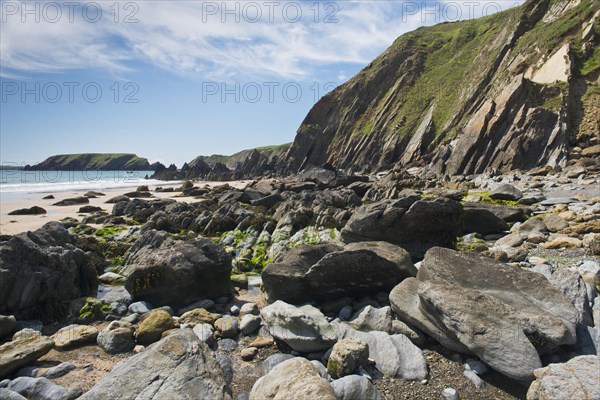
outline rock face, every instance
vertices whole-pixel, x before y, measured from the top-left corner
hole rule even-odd
[[[580,68],[572,59],[587,60],[591,55],[578,56],[574,47],[594,17],[594,1],[571,3],[550,23],[543,21],[549,2],[544,0],[527,1],[522,7],[497,13],[493,19],[468,21],[449,27],[441,24],[404,34],[361,72],[317,102],[305,118],[285,159],[286,170],[292,172],[328,163],[342,170],[381,171],[399,165],[405,168],[425,165],[425,171],[441,175],[465,175],[484,172],[488,167],[503,171],[566,164],[568,138],[592,137],[598,133],[598,123],[586,124],[580,119],[572,126],[568,121],[580,110],[584,114],[583,121],[597,120],[597,98],[579,93],[566,102],[559,101],[565,94],[556,81],[565,81],[572,85]],[[558,27],[575,17],[579,23],[568,35],[562,35]],[[580,75],[582,84],[597,85],[595,74],[585,71]],[[549,24],[548,35],[529,34],[533,30]],[[586,47],[595,48],[594,35],[585,36]]]
[[[65,317],[68,301],[93,294],[97,288],[97,275],[93,257],[75,246],[72,238],[62,224],[55,222],[49,222],[36,231],[19,234],[6,241],[0,243],[0,313],[14,314],[18,319],[41,318],[45,320],[55,320]]]
[[[293,349],[300,352],[314,352],[327,349],[335,343],[337,339],[336,331],[327,321],[322,313],[314,307],[309,305],[298,307],[288,304],[282,301],[278,301],[262,309],[261,316],[267,327],[271,335],[275,338],[284,342]]]
[[[156,306],[168,305],[177,308],[184,306],[205,297],[216,297],[227,295],[232,291],[229,278],[231,269],[231,257],[219,246],[204,238],[198,238],[187,241],[180,241],[168,238],[167,232],[158,232],[153,230],[145,233],[137,240],[127,254],[125,261],[127,265],[123,273],[126,277],[126,288],[136,299],[145,300]]]
[[[355,296],[372,294],[382,291],[388,291],[405,278],[416,275],[416,269],[412,263],[409,255],[403,248],[384,242],[362,242],[349,244],[343,248],[331,244],[312,246],[301,246],[287,253],[281,262],[268,265],[262,273],[262,278],[268,301],[281,300],[296,304],[317,300],[329,300],[347,296]]]
[[[407,250],[414,260],[421,259],[429,248],[436,246],[453,247],[462,229],[462,217],[463,209],[460,203],[446,198],[426,199],[421,200],[418,196],[413,196],[394,201],[385,201],[362,207],[354,213],[342,231],[342,237],[345,242],[370,241],[384,241],[398,245]]]
[[[79,399],[90,400],[105,398],[118,399],[131,399],[135,398],[154,399],[213,399],[217,400],[231,399],[231,392],[221,370],[209,348],[202,342],[198,338],[191,329],[181,329],[151,346],[144,351],[116,365],[111,372]]]
[[[564,344],[574,344],[576,340],[576,325],[580,316],[572,303],[540,274],[503,264],[487,258],[440,248],[433,248],[427,254],[415,278],[405,280],[390,293],[390,302],[395,313],[406,323],[424,332],[445,346],[456,351],[475,354],[483,361],[498,371],[512,378],[525,381],[533,378],[533,370],[541,366],[538,353],[549,352]]]
[[[309,361],[303,358],[297,357],[282,362],[274,367],[268,374],[258,379],[254,385],[250,394],[250,400],[282,400],[286,399],[309,400],[335,400],[336,396],[331,386],[326,380],[322,378],[314,365]]]
[[[538,369],[534,371],[536,379],[531,385],[527,393],[527,400],[577,399],[596,399],[600,398],[600,387],[598,383],[600,380],[600,357],[593,355],[576,357],[563,364],[551,364],[547,367]]]
[[[52,349],[54,345],[54,341],[47,337],[39,335],[25,335],[0,346],[0,380],[21,367],[25,366],[41,357]]]

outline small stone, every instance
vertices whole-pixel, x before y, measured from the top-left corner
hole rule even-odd
[[[179,309],[177,314],[182,316],[184,314],[188,312],[199,308],[206,309],[206,310],[211,309],[215,306],[215,302],[209,299],[204,299],[199,301],[198,301],[187,306]]]
[[[214,343],[215,339],[214,334],[214,328],[209,324],[198,324],[194,326],[193,331],[198,337],[199,339],[205,343],[210,344]]]
[[[485,386],[485,382],[473,371],[469,370],[465,370],[464,372],[463,370],[463,375],[472,382],[475,387],[480,390],[484,388]]]
[[[241,306],[240,311],[240,315],[243,316],[248,314],[255,315],[259,315],[260,311],[258,307],[255,303],[246,303]]]
[[[240,352],[242,360],[246,361],[250,361],[254,359],[258,353],[258,349],[255,347],[247,347],[249,348],[242,349],[241,354]]]
[[[106,352],[110,354],[122,353],[131,351],[135,347],[134,334],[134,329],[132,325],[126,322],[120,321],[113,321],[103,330],[98,335],[97,340],[98,346],[102,348]]]
[[[128,309],[130,313],[144,314],[148,312],[153,308],[151,304],[145,301],[138,301],[140,302],[135,302],[129,305]]]
[[[230,311],[231,315],[235,316],[239,315],[240,309],[238,306],[234,305],[230,308]]]
[[[236,318],[229,316],[224,316],[216,320],[214,324],[216,330],[220,333],[221,337],[226,338],[235,338],[239,330],[239,324]]]
[[[261,323],[261,319],[259,316],[248,314],[242,317],[240,324],[240,329],[243,335],[247,336],[255,332],[260,328]]]
[[[250,344],[250,346],[259,348],[263,348],[268,347],[274,344],[274,341],[272,337],[261,336],[257,336]]]
[[[352,306],[350,305],[346,305],[340,310],[339,314],[339,318],[343,321],[348,321],[352,318],[354,310]]]
[[[352,374],[360,367],[367,364],[369,353],[369,345],[357,339],[352,338],[348,338],[339,341],[333,346],[333,350],[329,358],[327,366],[328,373],[333,377],[337,378]]]
[[[443,396],[445,400],[459,400],[459,396],[457,391],[455,389],[451,388],[447,388],[442,391],[442,396]]]

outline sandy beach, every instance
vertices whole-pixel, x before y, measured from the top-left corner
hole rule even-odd
[[[37,229],[51,221],[58,221],[68,217],[80,219],[87,214],[77,213],[80,207],[87,205],[100,207],[109,213],[111,212],[114,204],[106,204],[107,199],[133,191],[139,186],[139,183],[130,187],[125,187],[97,190],[106,195],[88,199],[90,204],[81,204],[69,206],[58,206],[52,205],[64,199],[82,196],[89,190],[36,193],[0,193],[0,235],[12,235]],[[159,185],[149,185],[150,191],[154,197],[146,200],[165,198],[172,198],[177,201],[186,202],[197,201],[192,197],[176,197],[181,192],[154,192],[157,187],[167,188],[171,187],[176,189],[181,186],[181,182],[167,182]],[[44,208],[48,213],[41,215],[7,215],[11,212],[20,209],[33,207],[38,206]],[[195,182],[196,187],[206,185],[213,187],[228,184],[233,187],[242,188],[252,181],[234,181],[230,182]],[[54,195],[54,199],[42,199],[50,194]]]

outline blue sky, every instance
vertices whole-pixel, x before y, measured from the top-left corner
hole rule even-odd
[[[181,164],[201,154],[229,154],[246,148],[291,142],[301,121],[318,98],[356,73],[387,48],[399,35],[423,25],[476,17],[512,7],[521,1],[412,2],[379,0],[365,1],[130,1],[80,1],[77,7],[65,2],[32,1],[28,2],[2,0],[0,10],[0,162],[5,163],[36,163],[53,154],[88,152],[134,152],[153,161]]]

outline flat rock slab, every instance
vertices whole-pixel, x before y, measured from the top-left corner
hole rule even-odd
[[[28,335],[16,340],[4,344],[0,346],[0,378],[4,378],[12,372],[35,361],[42,356],[49,352],[54,347],[54,341],[48,337],[37,335]]]

